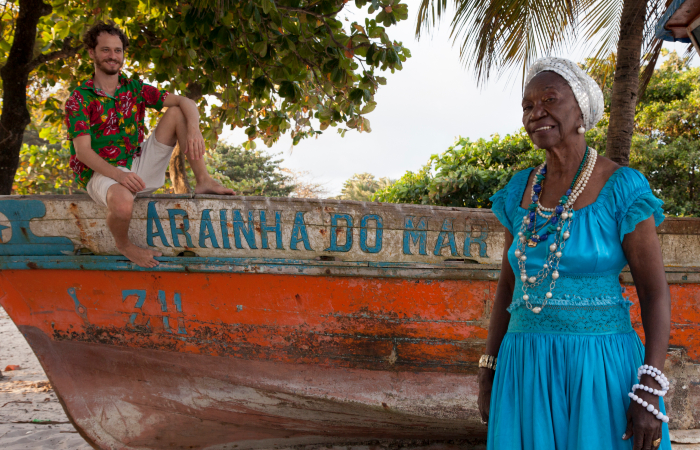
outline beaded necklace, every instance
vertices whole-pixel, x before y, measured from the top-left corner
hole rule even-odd
[[[556,282],[559,277],[558,268],[565,242],[570,236],[571,226],[574,214],[573,205],[578,197],[583,191],[593,171],[597,158],[597,152],[593,149],[586,148],[583,159],[569,189],[555,208],[544,208],[539,201],[542,191],[542,183],[547,171],[545,163],[538,167],[532,190],[532,202],[528,208],[528,212],[523,218],[521,229],[518,233],[518,243],[515,251],[521,276],[523,296],[527,308],[536,314],[540,313],[552,295]],[[555,235],[554,243],[550,244],[546,262],[536,275],[528,277],[525,266],[527,247],[533,248],[548,239],[550,234]],[[550,276],[551,271],[551,278],[550,287],[541,306],[533,306],[529,301],[528,289],[538,286]],[[538,215],[546,219],[540,229],[536,231],[536,221]],[[545,229],[543,234],[537,234]],[[545,212],[551,212],[548,216]]]

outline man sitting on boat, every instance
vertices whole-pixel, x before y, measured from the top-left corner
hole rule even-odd
[[[193,170],[197,184],[194,193],[233,194],[232,190],[223,187],[208,174],[204,161],[205,145],[199,126],[199,112],[194,101],[145,84],[138,78],[128,78],[120,72],[124,62],[124,53],[129,43],[124,33],[112,23],[99,22],[85,33],[84,43],[94,64],[94,76],[75,89],[65,104],[66,122],[71,151],[70,166],[75,174],[75,180],[99,204],[108,208],[107,223],[120,252],[141,267],[151,268],[160,264],[153,258],[163,255],[157,251],[138,247],[129,240],[128,233],[133,207],[134,198],[137,193],[151,193],[163,186],[166,172],[175,144],[179,143]],[[167,108],[153,133],[145,139],[144,117],[146,107],[160,111],[163,107]]]

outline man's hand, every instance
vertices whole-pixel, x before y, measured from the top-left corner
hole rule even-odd
[[[187,136],[186,148],[182,152],[187,155],[189,151],[189,157],[195,160],[198,160],[202,158],[205,152],[205,145],[203,137],[201,132],[198,126],[194,127],[188,127]]]
[[[133,193],[138,193],[146,188],[144,181],[136,173],[132,172],[126,172],[120,170],[120,175],[116,179],[116,181],[128,189]]]

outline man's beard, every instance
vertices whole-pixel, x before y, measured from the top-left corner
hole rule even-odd
[[[104,60],[98,61],[97,68],[104,73],[108,75],[113,75],[118,74],[122,66],[123,61],[120,61],[112,59],[106,59]],[[117,62],[116,68],[112,68],[108,63],[111,61]]]

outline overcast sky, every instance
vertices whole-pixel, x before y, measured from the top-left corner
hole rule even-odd
[[[451,44],[447,21],[430,36],[424,36],[419,42],[414,38],[415,22],[415,2],[409,2],[409,19],[387,29],[387,34],[410,49],[412,56],[404,64],[403,70],[387,74],[388,84],[380,87],[375,98],[379,106],[367,116],[371,123],[372,133],[361,133],[351,130],[343,138],[330,126],[318,139],[304,139],[290,151],[291,140],[287,135],[269,149],[258,140],[258,148],[281,155],[284,160],[282,166],[297,171],[308,171],[316,181],[325,183],[332,197],[341,193],[343,182],[356,173],[368,172],[378,177],[400,178],[407,170],[417,171],[434,154],[444,152],[459,135],[473,139],[487,138],[496,133],[503,135],[519,130],[521,123],[520,95],[521,77],[517,70],[479,88],[472,72],[464,68],[459,58],[459,49]],[[239,144],[247,138],[242,130],[224,131],[223,138],[233,144]],[[556,55],[580,61],[587,55],[582,50],[575,50],[570,54]],[[669,48],[684,53],[686,44],[670,44]],[[350,20],[364,22],[350,16]]]

